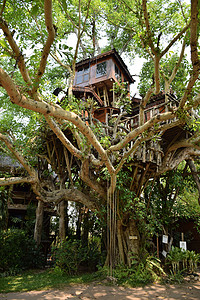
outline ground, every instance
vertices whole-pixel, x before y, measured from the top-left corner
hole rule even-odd
[[[165,285],[155,284],[143,287],[135,288],[127,288],[116,286],[108,286],[97,283],[69,286],[61,290],[34,291],[28,292],[12,293],[4,294],[0,294],[0,299],[3,300],[34,300],[38,299],[45,300],[52,300],[56,299],[63,300],[92,300],[99,299],[114,300],[118,299],[127,300],[165,299],[170,300],[176,299],[199,300],[200,298],[200,280],[178,285]]]

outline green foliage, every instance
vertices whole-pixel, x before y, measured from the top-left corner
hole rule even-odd
[[[101,137],[100,142],[103,146],[105,149],[110,147],[111,143],[111,141],[109,140],[111,140],[109,136],[103,136],[105,137]]]
[[[195,273],[193,272],[197,271],[197,265],[200,260],[200,254],[196,254],[195,251],[183,250],[180,248],[176,247],[172,247],[172,250],[168,253],[167,258],[167,264],[170,266],[171,270],[171,274],[176,275],[180,275],[180,273],[186,272]]]
[[[127,112],[130,112],[131,110],[131,100],[128,93],[129,93],[128,89],[127,88],[127,82],[121,82],[121,80],[118,81],[120,82],[115,82],[113,85],[113,90],[115,94],[116,99],[115,102],[115,107],[123,107],[123,110]]]
[[[0,231],[0,258],[1,256],[0,265],[0,272],[4,274],[12,274],[18,272],[22,270],[31,268],[40,267],[44,263],[44,259],[41,253],[37,247],[35,241],[27,235],[23,230],[15,229],[10,229],[7,231]]]
[[[58,276],[51,268],[47,270],[32,270],[21,272],[17,275],[4,277],[0,277],[0,293],[17,292],[22,292],[34,290],[38,290],[57,289],[64,288],[68,285],[75,284],[82,284],[90,282],[96,280],[101,279],[98,273],[93,273],[81,274],[77,276],[73,276],[65,274],[62,274],[62,276]]]
[[[7,227],[8,210],[7,207],[8,194],[8,190],[4,187],[0,187],[0,230],[6,229]]]
[[[89,244],[85,246],[82,245],[81,241],[77,240],[67,240],[65,241],[64,241],[59,245],[53,248],[52,247],[53,258],[55,262],[55,266],[54,270],[57,274],[59,273],[60,274],[65,273],[70,275],[77,274],[79,270],[80,272],[80,267],[83,266],[89,267],[89,269],[94,270],[97,265],[101,261],[101,257],[99,247],[95,242],[89,242]]]
[[[104,7],[108,24],[106,27],[106,31],[108,38],[108,45],[106,49],[112,48],[113,46],[120,51],[125,48],[129,56],[132,58],[137,54],[144,57],[148,57],[149,43],[148,45],[149,40],[147,35],[142,12],[142,6],[140,2],[126,0],[119,3],[114,0],[110,1],[104,1],[105,5]],[[148,14],[151,31],[151,38],[155,46],[156,51],[161,52],[171,40],[185,25],[189,17],[190,9],[189,11],[189,6],[184,3],[179,4],[177,1],[163,1],[157,0],[155,1],[148,1],[147,4]]]
[[[13,144],[16,150],[20,151],[23,156],[30,164],[35,166],[38,161],[37,154],[42,151],[43,147],[43,142],[39,134],[36,135],[39,129],[40,134],[42,133],[42,129],[44,125],[42,117],[38,114],[21,108],[11,103],[9,99],[6,97],[2,99],[2,109],[0,112],[0,132],[8,137]],[[7,148],[6,148],[4,143],[0,141],[0,151],[13,158],[13,156]]]
[[[189,65],[188,61],[184,58],[178,70],[175,78],[170,86],[171,90],[175,93],[178,98],[180,98],[185,90],[185,87],[189,70]],[[140,73],[141,79],[139,85],[139,92],[141,96],[144,96],[150,87],[153,83],[154,73],[154,64],[152,60],[147,60],[143,65],[142,69]],[[160,63],[162,71],[161,71],[168,80],[170,76],[173,70],[173,69],[177,63],[179,58],[177,53],[170,53],[169,52],[168,57],[163,58]],[[163,77],[161,77],[161,90],[165,91],[165,81]]]
[[[114,275],[116,278],[119,284],[123,284],[133,286],[133,287],[143,285],[154,282],[154,281],[159,279],[161,275],[165,275],[165,273],[162,267],[159,259],[153,256],[145,256],[144,255],[142,259],[138,258],[140,257],[134,256],[132,260],[132,264],[131,267],[126,266],[122,265],[118,265],[114,271]]]
[[[171,270],[170,273],[167,278],[165,278],[164,282],[172,283],[176,283],[180,284],[184,282],[184,277],[182,269],[181,271],[176,272],[178,273],[173,273]]]
[[[23,228],[26,234],[26,235],[31,236],[33,235],[35,225],[36,215],[36,206],[29,204],[31,205],[28,205],[26,213],[25,220]]]
[[[188,176],[183,178],[183,171],[185,164],[181,164],[177,170],[170,171],[166,173],[156,181],[154,185],[150,184],[146,189],[144,194],[145,198],[145,203],[150,207],[147,219],[151,229],[156,233],[162,233],[163,227],[168,230],[169,226],[173,231],[175,222],[180,218],[184,218],[188,219],[192,217],[192,218],[197,219],[199,214],[198,203],[197,199],[198,199],[197,193],[194,192],[195,188],[193,180]],[[177,189],[179,196],[175,197]]]

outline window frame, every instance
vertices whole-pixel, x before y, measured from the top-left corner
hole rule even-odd
[[[103,76],[107,75],[107,61],[105,61],[98,63],[96,66],[96,78],[99,78]],[[98,66],[101,66],[99,65],[104,65],[106,66],[102,68],[103,72],[98,72]]]
[[[115,76],[118,81],[121,79],[122,82],[122,73],[120,69],[115,62]]]
[[[89,65],[88,67],[84,67],[78,70],[77,69],[76,76],[76,84],[80,84],[86,82],[88,82],[90,78],[90,70]]]

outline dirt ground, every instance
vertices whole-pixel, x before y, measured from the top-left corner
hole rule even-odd
[[[63,300],[90,300],[101,299],[114,300],[118,299],[127,300],[166,299],[171,300],[175,299],[200,300],[200,280],[193,282],[191,282],[179,285],[165,285],[155,284],[143,287],[137,288],[127,288],[116,286],[108,286],[100,284],[94,283],[86,285],[77,285],[65,287],[64,289],[60,290],[35,291],[27,292],[0,294],[0,299],[3,300],[34,300],[38,299],[45,300],[52,300],[56,299]]]

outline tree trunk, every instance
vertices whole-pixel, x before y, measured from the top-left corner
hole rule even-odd
[[[65,240],[66,235],[65,226],[65,202],[64,200],[60,202],[59,205],[59,235],[61,242]]]
[[[127,264],[130,268],[132,260],[132,256],[135,254],[137,255],[139,252],[140,240],[140,236],[136,225],[134,220],[130,220],[126,226],[124,226],[120,220],[118,220],[117,227],[117,238],[118,244],[119,258],[119,262]]]
[[[82,241],[82,245],[86,246],[88,245],[88,241],[89,231],[90,226],[89,221],[90,213],[89,209],[86,213],[86,210],[85,210],[83,222],[83,226],[82,237],[81,236]]]
[[[134,220],[129,220],[129,221],[125,226],[121,220],[117,220],[116,235],[116,246],[115,255],[111,254],[110,253],[109,244],[107,247],[107,258],[105,264],[107,265],[112,259],[112,265],[113,267],[117,264],[121,263],[127,265],[131,267],[132,262],[132,258],[134,255],[138,255],[139,251],[140,243],[140,236],[136,224]],[[112,255],[111,259],[110,255]]]
[[[39,200],[38,202],[38,206],[36,210],[36,219],[34,233],[34,239],[36,242],[37,246],[39,246],[41,242],[42,231],[43,221],[44,208],[44,204],[43,202]]]
[[[69,228],[69,223],[68,208],[68,201],[65,201],[65,236],[68,237],[69,237],[70,233]]]
[[[77,206],[78,212],[78,218],[76,224],[76,237],[79,241],[81,238],[81,231],[82,215],[82,206],[80,203],[78,207]]]

